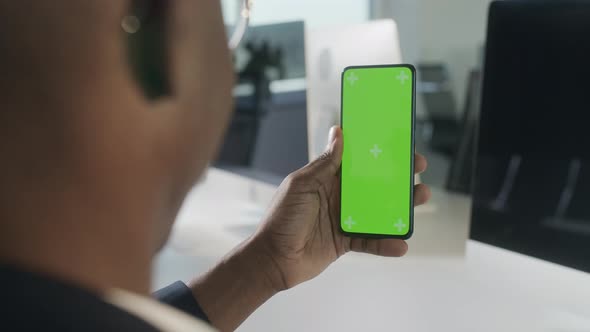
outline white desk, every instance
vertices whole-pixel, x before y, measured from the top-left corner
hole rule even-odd
[[[276,189],[275,187],[217,169],[211,169],[205,178],[188,196],[178,216],[170,245],[184,253],[213,256],[217,257],[224,254],[243,240],[248,234],[252,233],[263,217]],[[433,198],[428,205],[415,208],[415,231],[413,237],[408,241],[410,246],[409,256],[443,256],[462,257],[465,253],[465,242],[468,237],[470,201],[464,196],[451,194],[433,188]]]
[[[240,331],[483,331],[590,331],[590,275],[549,263],[472,241],[467,242],[466,255],[462,257],[464,245],[454,246],[455,250],[447,251],[438,256],[432,255],[434,247],[452,242],[453,237],[440,231],[440,223],[466,223],[468,219],[469,200],[464,197],[449,195],[435,190],[435,211],[427,207],[416,215],[417,228],[414,243],[410,243],[410,255],[400,259],[388,259],[364,255],[350,254],[340,259],[319,277],[294,289],[278,295],[263,306],[241,327]],[[261,207],[270,201],[274,188],[214,170],[196,191],[187,199],[169,246],[162,252],[155,266],[155,286],[159,287],[179,279],[186,280],[205,271],[231,247],[241,239],[238,233],[228,232],[227,226],[242,223],[253,223],[261,218]],[[435,238],[433,234],[440,234],[441,242],[428,245],[422,241]],[[235,209],[247,216],[236,220]],[[219,216],[214,220],[209,219],[214,215]]]

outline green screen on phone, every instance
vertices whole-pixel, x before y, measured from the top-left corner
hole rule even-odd
[[[413,230],[413,160],[414,154],[413,139],[415,69],[409,65],[347,67],[342,76],[342,124],[344,140],[344,149],[341,176],[341,228],[345,233],[372,236],[409,238]]]

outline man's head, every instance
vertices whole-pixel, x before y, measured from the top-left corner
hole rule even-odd
[[[0,1],[0,146],[2,161],[0,168],[0,234],[4,234],[0,240],[0,259],[11,255],[6,253],[24,240],[34,242],[51,241],[56,248],[55,237],[60,237],[64,248],[54,250],[65,253],[73,246],[83,245],[101,239],[116,247],[126,239],[128,247],[115,250],[155,251],[164,241],[185,195],[215,154],[231,110],[231,89],[233,78],[219,1],[167,1],[167,41],[170,94],[156,100],[146,99],[132,74],[127,61],[125,35],[120,24],[130,8],[130,1],[73,0],[53,1],[17,1]],[[103,248],[105,255],[110,255],[108,248]]]

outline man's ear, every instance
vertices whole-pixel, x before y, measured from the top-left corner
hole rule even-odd
[[[169,0],[132,0],[127,14],[122,20],[122,26],[125,36],[128,59],[132,74],[146,98],[152,100],[171,95],[168,33],[170,14]]]

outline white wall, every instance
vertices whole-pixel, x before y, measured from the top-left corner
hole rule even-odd
[[[258,0],[254,0],[253,4],[251,20],[252,25],[256,25],[278,23],[297,20],[303,20],[309,28],[342,24],[352,24],[366,21],[369,17],[369,0]],[[222,0],[225,18],[227,23],[232,20],[237,7],[237,0]]]
[[[393,18],[398,24],[404,61],[409,63],[426,62],[445,62],[450,70],[453,87],[459,108],[463,105],[467,77],[469,70],[477,64],[481,47],[484,41],[487,18],[487,8],[491,0],[288,0],[255,0],[251,19],[254,25],[296,20],[305,20],[308,27],[313,27],[360,23],[370,18]],[[225,13],[235,12],[237,0],[223,0]]]
[[[484,43],[487,24],[487,10],[490,0],[420,0],[419,16],[420,20],[419,38],[421,42],[420,55],[422,61],[446,61],[453,76],[454,90],[458,99],[458,105],[462,106],[464,101],[464,95],[469,70],[479,63],[481,54],[480,50]]]
[[[416,63],[419,59],[419,52],[421,44],[417,36],[419,36],[419,0],[396,0],[394,1],[372,1],[370,10],[372,19],[393,18],[396,22],[398,27],[398,31],[400,35],[400,44],[402,51],[403,61],[409,63]]]
[[[480,56],[480,48],[484,43],[487,20],[487,10],[490,0],[373,0],[372,7],[372,16],[376,18],[391,17],[397,21],[400,31],[400,35],[404,56],[408,62],[443,62],[447,64],[451,72],[453,83],[453,89],[457,98],[458,106],[462,108],[467,77],[469,70],[477,64]]]

